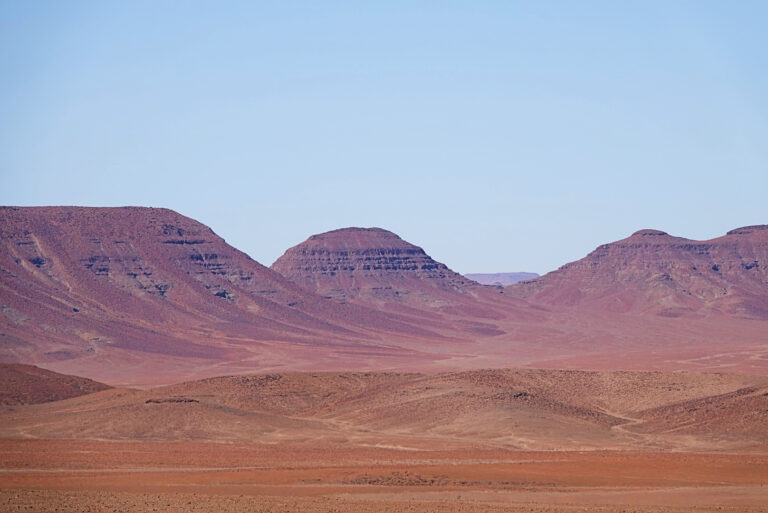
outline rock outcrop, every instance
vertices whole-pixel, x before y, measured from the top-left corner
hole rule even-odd
[[[273,264],[271,268],[305,289],[342,302],[358,300],[379,302],[384,301],[412,302],[439,301],[447,295],[468,294],[479,288],[477,284],[450,270],[446,265],[434,260],[419,247],[405,241],[392,232],[378,228],[346,228],[312,236],[302,243],[289,249]]]

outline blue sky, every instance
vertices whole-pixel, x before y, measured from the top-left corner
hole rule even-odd
[[[656,228],[694,239],[712,238],[738,226],[768,222],[768,2],[645,1],[639,2],[80,2],[0,1],[0,204],[14,205],[164,206],[199,220],[265,265],[311,234],[346,226],[380,226],[394,231],[460,272],[548,271],[585,255],[599,244],[620,239],[641,228]]]

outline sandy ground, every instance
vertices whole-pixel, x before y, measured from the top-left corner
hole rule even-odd
[[[749,512],[768,511],[768,454],[707,454],[600,451],[588,452],[533,452],[486,449],[418,450],[319,444],[227,444],[196,442],[120,442],[56,440],[0,440],[0,511],[17,512],[289,512],[435,512],[556,511],[651,512],[716,511]]]
[[[768,512],[768,388],[766,377],[719,374],[661,373],[606,373],[501,369],[433,375],[387,373],[301,373],[223,377],[145,390],[113,389],[50,403],[0,406],[0,512],[175,512],[523,512],[563,511],[644,512]]]

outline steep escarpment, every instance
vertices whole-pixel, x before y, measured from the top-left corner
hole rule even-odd
[[[616,312],[648,312],[669,317],[697,314],[725,314],[731,316],[761,319],[768,319],[768,224],[735,229],[721,237],[705,241],[698,241],[672,236],[659,230],[641,230],[626,239],[601,246],[581,260],[567,264],[555,271],[539,278],[506,287],[508,293],[545,305],[593,307]]]

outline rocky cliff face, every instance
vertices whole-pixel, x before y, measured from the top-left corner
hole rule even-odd
[[[507,287],[507,292],[546,305],[595,307],[614,312],[637,311],[651,312],[662,316],[673,317],[691,314],[723,314],[763,319],[768,319],[768,224],[735,229],[718,238],[706,241],[698,241],[672,236],[659,230],[642,230],[623,240],[601,246],[584,258],[539,278]]]
[[[271,268],[305,289],[342,302],[353,301],[419,303],[429,302],[437,304],[451,296],[468,295],[479,288],[477,284],[452,271],[445,265],[432,259],[423,249],[405,241],[393,233],[379,228],[347,228],[312,236],[304,242],[288,250],[273,264]]]

